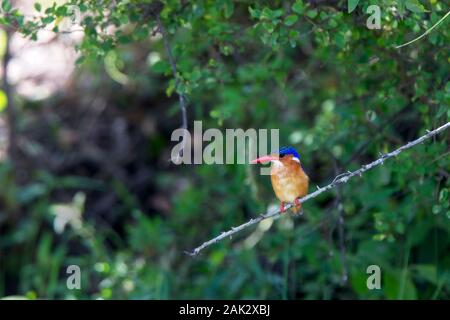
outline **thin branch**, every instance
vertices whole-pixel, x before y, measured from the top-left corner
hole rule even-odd
[[[165,49],[168,57],[172,72],[175,83],[175,90],[179,97],[179,103],[181,112],[182,124],[181,128],[185,129],[184,130],[184,134],[180,151],[179,157],[181,157],[185,147],[186,138],[185,136],[187,133],[187,100],[185,95],[177,90],[180,83],[180,78],[178,74],[176,61],[173,55],[169,40],[168,35],[161,21],[160,14],[156,14],[157,25],[163,39]],[[176,163],[179,159],[175,160]]]
[[[13,95],[11,86],[8,79],[9,75],[9,64],[11,57],[10,46],[10,42],[12,31],[8,26],[5,29],[6,39],[4,55],[2,65],[3,69],[2,88],[5,93],[7,97],[7,106],[6,110],[8,123],[9,132],[8,141],[8,153],[12,163],[14,164],[16,159],[17,153],[17,140],[16,111],[16,107],[14,103]]]
[[[419,40],[424,37],[428,34],[443,21],[450,15],[450,11],[449,11],[437,22],[431,27],[424,32],[423,34],[416,38],[408,42],[401,45],[396,46],[395,48],[398,49],[400,48],[408,45]]]
[[[350,178],[357,176],[361,176],[365,172],[384,163],[385,160],[395,157],[405,150],[409,149],[417,145],[449,128],[450,128],[450,122],[447,123],[431,131],[427,130],[426,134],[415,140],[408,143],[389,153],[384,154],[376,160],[366,165],[363,165],[360,169],[342,174],[338,179],[335,178],[331,183],[323,187],[320,187],[315,191],[301,198],[299,202],[303,203],[337,186],[337,185],[347,183]],[[247,222],[222,233],[214,238],[205,242],[190,252],[186,250],[186,253],[192,256],[199,255],[200,251],[213,244],[217,243],[226,238],[231,237],[235,234],[251,226],[269,218],[278,218],[282,214],[278,208],[267,212],[255,218],[251,219]],[[285,206],[286,210],[293,206],[293,203],[287,203]]]
[[[343,284],[346,284],[348,280],[348,271],[346,254],[345,235],[345,223],[344,218],[343,207],[341,202],[342,192],[340,186],[337,188],[338,192],[338,208],[337,206],[338,214],[338,234],[339,242],[340,258],[342,266],[342,275],[341,280]]]
[[[344,210],[342,202],[342,185],[336,186],[336,197],[334,207],[337,211],[338,214],[337,217],[338,244],[340,252],[340,257],[342,268],[341,283],[345,285],[348,280],[348,271],[346,255],[345,235],[345,231]],[[337,158],[329,151],[331,157],[333,158],[333,162],[335,173],[339,177],[343,175],[338,173],[343,169]]]

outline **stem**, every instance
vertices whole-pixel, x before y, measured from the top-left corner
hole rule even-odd
[[[11,30],[9,28],[5,28],[6,38],[5,51],[2,63],[3,71],[2,84],[2,88],[7,98],[7,106],[6,110],[8,126],[8,155],[13,165],[16,159],[17,151],[17,145],[16,114],[16,110],[13,99],[12,89],[9,83],[8,78],[8,68],[11,56],[10,49]]]
[[[180,78],[178,74],[176,61],[173,55],[169,40],[168,35],[161,21],[160,15],[157,13],[156,17],[158,28],[162,36],[164,44],[165,49],[168,57],[172,72],[173,77],[175,81],[175,90],[179,98],[179,102],[181,113],[182,126],[180,127],[184,129],[184,134],[182,142],[182,146],[180,149],[180,153],[179,157],[181,156],[184,150],[185,146],[186,137],[188,125],[187,127],[187,107],[186,96],[182,93],[178,92],[178,87],[180,82]],[[175,162],[176,163],[181,159],[177,159]]]

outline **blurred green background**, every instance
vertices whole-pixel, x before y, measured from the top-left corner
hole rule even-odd
[[[311,181],[311,190],[328,183],[339,173],[352,170],[450,120],[449,18],[425,37],[400,49],[394,47],[417,37],[438,22],[450,9],[446,1],[296,1],[166,0],[159,4],[154,1],[72,1],[64,2],[3,1],[0,22],[3,26],[0,41],[3,69],[9,68],[0,96],[0,297],[18,296],[33,299],[450,299],[450,141],[448,131],[410,150],[338,188],[305,203],[305,214],[297,219],[288,214],[275,221],[269,220],[208,248],[194,259],[184,253],[223,231],[255,217],[277,203],[268,176],[260,176],[256,165],[175,165],[170,162],[171,133],[181,126],[177,92],[188,97],[188,127],[192,129],[194,120],[201,120],[206,128],[274,128],[280,130],[280,145],[292,145],[298,150]],[[155,29],[158,15],[167,32],[169,44],[177,62],[179,85],[174,80],[161,34]],[[381,30],[367,29],[367,5],[375,3],[381,8]],[[381,290],[368,290],[366,267],[380,265],[382,276]],[[66,269],[70,264],[81,267],[81,290],[68,290]]]

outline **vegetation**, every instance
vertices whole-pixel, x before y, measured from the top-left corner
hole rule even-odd
[[[449,19],[440,21],[450,10],[447,2],[435,0],[331,1],[253,1],[207,0],[194,1],[72,0],[53,4],[42,1],[34,5],[35,15],[24,15],[13,1],[3,0],[0,22],[5,30],[2,40],[4,67],[12,59],[7,48],[13,35],[37,41],[43,29],[60,39],[76,31],[84,36],[73,47],[80,54],[69,86],[42,100],[27,99],[16,92],[6,78],[0,97],[0,117],[9,124],[9,157],[0,157],[0,296],[22,295],[28,298],[225,299],[450,299],[450,141],[448,131],[351,181],[304,204],[305,215],[295,218],[288,213],[278,220],[267,220],[252,228],[210,247],[194,258],[183,253],[220,233],[278,205],[267,176],[261,176],[254,165],[175,165],[169,161],[172,147],[171,133],[182,125],[179,95],[187,99],[188,129],[192,129],[194,119],[203,121],[203,130],[210,128],[280,128],[280,145],[294,145],[311,180],[311,190],[329,183],[337,174],[353,170],[449,121],[450,115]],[[70,264],[81,267],[81,290],[68,290],[66,269]],[[382,275],[381,290],[369,290],[366,285],[369,265],[379,265]],[[367,28],[368,7],[375,2],[381,10],[381,30]],[[404,47],[399,47],[441,22],[424,37]],[[62,27],[68,19],[74,22],[73,30]],[[171,53],[177,63],[175,76]]]

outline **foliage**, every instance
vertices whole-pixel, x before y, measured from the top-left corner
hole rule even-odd
[[[248,165],[162,166],[172,145],[169,131],[178,127],[179,109],[175,91],[189,96],[189,121],[202,120],[204,128],[280,128],[280,143],[298,148],[314,188],[330,181],[337,173],[351,170],[449,120],[450,91],[448,50],[449,28],[442,25],[420,41],[398,50],[395,46],[406,42],[433,26],[450,8],[442,1],[379,1],[382,9],[382,30],[368,30],[366,25],[368,1],[256,1],[251,3],[231,0],[195,1],[74,0],[46,7],[36,3],[36,16],[28,19],[6,0],[2,2],[1,23],[34,40],[42,28],[64,33],[58,26],[64,18],[74,16],[73,5],[79,9],[84,36],[79,45],[79,71],[99,78],[104,67],[112,80],[93,82],[93,86],[110,88],[104,94],[113,96],[114,108],[132,108],[129,95],[150,97],[151,103],[164,105],[164,117],[139,151],[154,170],[151,179],[153,191],[169,198],[170,210],[150,208],[147,194],[139,197],[118,178],[76,173],[60,174],[34,167],[26,183],[16,183],[11,163],[0,162],[0,295],[22,295],[32,298],[108,298],[159,299],[177,298],[336,299],[448,299],[450,295],[449,270],[450,228],[450,165],[448,133],[403,154],[391,162],[346,185],[337,193],[331,192],[305,204],[305,217],[294,219],[288,215],[272,223],[268,222],[247,233],[209,248],[195,260],[182,253],[205,240],[260,213],[276,203],[267,178]],[[176,88],[165,48],[157,29],[157,16],[168,31],[181,82]],[[90,213],[99,194],[112,193],[118,200],[105,222]],[[54,231],[55,205],[81,214],[82,225],[69,219],[61,235]],[[65,266],[76,263],[82,270],[82,290],[68,290],[65,285]],[[366,268],[372,264],[382,267],[382,290],[368,290]],[[345,256],[339,243],[339,214],[344,216]],[[113,72],[125,75],[129,82],[118,81]],[[349,281],[342,281],[347,268]],[[24,111],[30,102],[22,101]],[[80,194],[87,201],[80,205]]]

